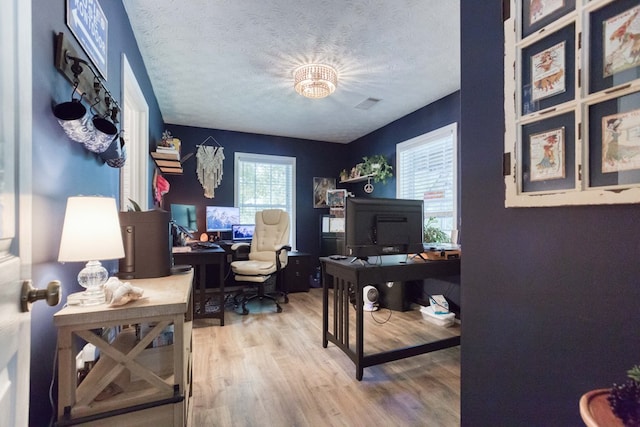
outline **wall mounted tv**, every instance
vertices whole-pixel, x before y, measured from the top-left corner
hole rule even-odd
[[[358,258],[365,258],[371,256],[417,253],[423,252],[423,200],[390,199],[380,198],[347,198],[345,212],[346,219],[345,232],[346,255]]]
[[[176,204],[171,204],[170,210],[171,214],[171,219],[178,225],[190,232],[195,232],[198,230],[196,216],[196,205]]]
[[[206,232],[230,232],[232,229],[232,224],[240,224],[240,212],[239,208],[235,207],[206,206]]]

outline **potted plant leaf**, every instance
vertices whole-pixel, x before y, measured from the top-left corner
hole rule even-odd
[[[627,380],[619,384],[614,384],[608,397],[608,401],[612,411],[618,418],[622,420],[625,426],[640,426],[640,364],[627,371]]]
[[[426,223],[424,227],[424,234],[423,238],[424,242],[429,243],[450,243],[450,237],[436,225],[437,221],[436,217],[430,217]]]
[[[364,162],[362,168],[362,175],[372,175],[374,182],[381,182],[386,183],[387,179],[393,176],[392,170],[393,170],[392,166],[389,164],[387,160],[383,155],[378,154],[368,157],[363,157]]]

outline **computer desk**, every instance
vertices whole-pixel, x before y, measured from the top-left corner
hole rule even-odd
[[[355,362],[357,380],[362,380],[363,368],[460,345],[460,336],[451,337],[422,344],[366,355],[364,354],[363,287],[369,284],[380,284],[393,281],[410,281],[428,278],[452,276],[460,274],[460,259],[436,260],[406,259],[406,263],[400,263],[397,256],[392,257],[393,261],[389,261],[383,256],[379,264],[369,264],[358,261],[352,262],[352,258],[337,260],[326,257],[321,257],[323,289],[323,306],[322,345],[326,349],[329,341],[333,343]],[[349,286],[355,286],[356,314],[355,351],[349,346]],[[329,283],[328,276],[333,276],[333,323],[331,333],[329,329]],[[378,260],[378,257],[371,257],[371,260]]]
[[[224,326],[224,308],[225,288],[224,281],[226,261],[226,251],[222,248],[196,248],[188,252],[179,252],[173,253],[174,265],[186,264],[192,266],[198,270],[198,285],[194,293],[194,297],[197,304],[193,303],[194,311],[194,318],[218,318],[220,321],[220,326]],[[206,271],[208,265],[218,266],[218,282],[219,286],[217,292],[220,297],[220,309],[217,311],[207,312],[206,308],[207,294],[207,287],[206,289],[207,277]]]

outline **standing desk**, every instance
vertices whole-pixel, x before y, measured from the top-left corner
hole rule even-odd
[[[220,321],[220,326],[224,326],[224,277],[226,254],[225,250],[221,248],[198,248],[187,252],[179,252],[173,253],[174,264],[187,264],[193,266],[198,272],[198,285],[194,292],[195,296],[193,307],[193,318],[218,318]],[[213,265],[218,267],[218,289],[214,292],[219,293],[220,301],[220,307],[218,311],[213,311],[207,312],[206,308],[207,294],[207,290],[206,286],[207,280],[207,265]],[[208,293],[212,293],[215,290],[210,288]]]
[[[326,349],[329,341],[333,343],[355,362],[357,380],[362,380],[363,368],[418,355],[460,345],[460,336],[451,337],[422,344],[366,355],[364,354],[363,299],[363,288],[370,284],[380,284],[393,281],[408,281],[456,275],[460,273],[460,259],[436,260],[406,260],[405,264],[398,262],[399,257],[393,255],[390,260],[380,257],[380,264],[372,264],[342,260],[334,260],[327,257],[320,258],[323,276],[323,327],[322,346]],[[349,345],[349,290],[351,286],[355,292],[356,308],[355,351]],[[329,289],[328,276],[333,277],[333,324],[329,332],[328,316],[329,310]]]

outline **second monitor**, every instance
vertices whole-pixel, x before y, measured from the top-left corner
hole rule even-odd
[[[240,209],[237,207],[206,206],[206,232],[227,232],[232,231],[232,225],[240,223]]]

